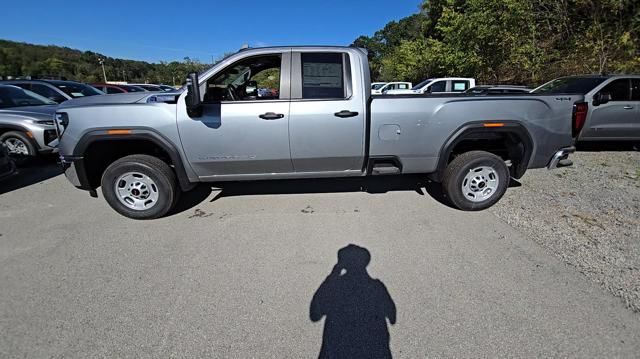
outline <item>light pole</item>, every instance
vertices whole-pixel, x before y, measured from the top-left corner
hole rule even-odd
[[[100,64],[102,67],[104,79],[105,83],[107,83],[106,71],[105,70],[104,64],[104,60],[103,58],[99,58],[98,60]]]

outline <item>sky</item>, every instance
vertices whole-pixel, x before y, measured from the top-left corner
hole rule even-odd
[[[244,43],[253,47],[287,45],[348,45],[360,35],[371,35],[390,21],[397,20],[417,12],[421,0],[265,0],[261,1],[249,0],[206,1],[190,0],[112,0],[108,1],[84,0],[18,0],[3,2],[0,26],[0,39],[47,45],[55,45],[98,52],[111,57],[140,60],[152,62],[180,60],[187,57],[209,63],[227,52],[237,51]]]

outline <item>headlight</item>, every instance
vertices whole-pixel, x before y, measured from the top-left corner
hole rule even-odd
[[[38,121],[33,121],[37,124],[53,126],[54,125],[54,121],[52,120],[36,120]]]
[[[61,126],[65,127],[68,125],[69,121],[68,114],[63,112],[61,112],[55,114],[55,119],[58,125]]]
[[[56,131],[58,138],[61,138],[65,130],[69,123],[69,118],[67,113],[61,112],[55,114],[55,119],[54,123]]]

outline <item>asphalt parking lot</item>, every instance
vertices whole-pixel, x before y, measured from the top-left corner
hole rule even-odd
[[[133,221],[117,215],[106,203],[72,187],[53,165],[25,168],[19,176],[0,185],[0,356],[8,358],[173,357],[254,358],[316,358],[325,340],[325,350],[339,348],[389,349],[396,358],[458,357],[636,357],[640,351],[640,319],[619,301],[489,212],[465,213],[446,207],[424,191],[403,183],[367,192],[357,190],[360,184],[330,181],[288,182],[227,187],[222,191],[198,188],[171,217],[152,221]],[[363,248],[344,258],[347,274],[335,269],[338,251],[351,243]],[[357,268],[368,250],[371,258],[367,273],[350,275],[350,268]]]

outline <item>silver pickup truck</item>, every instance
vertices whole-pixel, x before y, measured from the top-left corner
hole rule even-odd
[[[67,101],[60,106],[55,118],[60,138],[59,152],[67,177],[75,186],[95,193],[99,186],[105,198],[116,211],[130,218],[143,219],[162,217],[172,208],[181,191],[188,191],[198,183],[206,182],[414,174],[422,174],[442,184],[444,192],[454,206],[463,210],[482,210],[496,203],[506,191],[511,178],[519,178],[530,168],[554,168],[574,150],[574,124],[580,124],[582,95],[515,95],[511,96],[419,95],[371,96],[369,69],[365,51],[357,48],[335,47],[278,47],[240,50],[200,75],[190,74],[183,89],[174,93],[133,93],[90,97]]]

